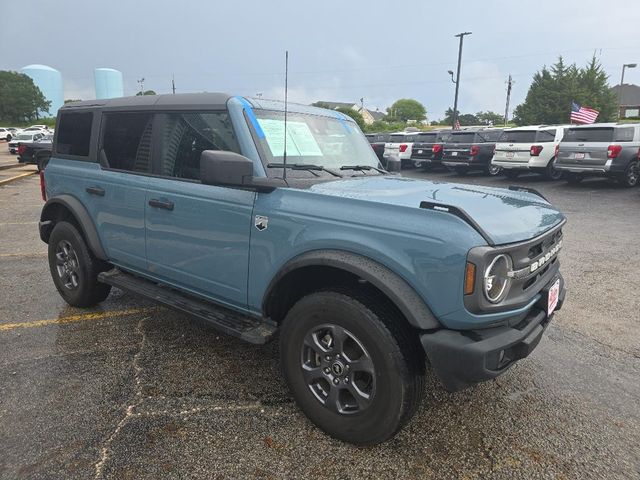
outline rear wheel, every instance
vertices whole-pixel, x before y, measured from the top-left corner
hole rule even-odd
[[[107,264],[95,258],[87,246],[82,236],[74,225],[64,221],[56,224],[50,236],[48,246],[48,254],[50,270],[54,284],[62,297],[68,304],[77,307],[87,307],[92,306],[106,299],[109,294],[111,286],[98,282],[97,277],[98,273],[107,269]]]
[[[510,169],[505,169],[503,172],[506,177],[510,179],[516,179],[519,175],[520,172],[516,170]]]
[[[297,403],[311,421],[333,437],[359,445],[373,445],[389,439],[410,419],[418,405],[422,394],[424,374],[424,360],[417,337],[389,307],[378,303],[376,298],[357,291],[320,291],[303,297],[288,312],[281,329],[280,346],[282,370]]]
[[[640,178],[640,163],[637,161],[632,161],[627,167],[622,175],[618,179],[620,183],[624,186],[629,188],[637,185]]]
[[[575,185],[579,184],[583,179],[582,175],[578,173],[572,173],[568,172],[563,174],[563,176],[566,181],[570,184]]]
[[[550,160],[545,169],[544,174],[545,177],[550,180],[559,180],[563,177],[563,172],[555,168],[555,163],[556,159],[554,158]]]
[[[502,170],[502,168],[501,167],[496,165],[491,164],[486,168],[485,172],[490,176],[496,176],[500,174]]]

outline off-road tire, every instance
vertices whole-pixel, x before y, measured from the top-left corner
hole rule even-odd
[[[71,223],[63,221],[56,224],[49,238],[48,247],[48,253],[50,270],[53,281],[59,293],[68,304],[75,307],[90,307],[106,299],[111,289],[110,285],[98,282],[97,275],[109,267],[106,263],[96,258],[88,248],[84,239],[76,227]],[[73,284],[71,276],[62,277],[59,271],[59,260],[57,256],[64,245],[70,246],[71,255],[68,261],[69,269],[74,271],[76,287]],[[68,283],[64,280],[68,278]]]
[[[395,435],[412,416],[419,404],[423,393],[425,358],[417,335],[404,321],[392,306],[380,301],[370,293],[345,288],[319,291],[302,298],[291,308],[283,322],[280,335],[281,368],[296,402],[309,419],[328,434],[341,440],[359,445],[374,445],[385,441]],[[350,413],[340,413],[322,403],[312,391],[310,384],[303,374],[305,340],[310,332],[329,324],[334,325],[353,334],[366,350],[374,367],[375,389],[366,408]],[[334,388],[328,380],[329,387]]]

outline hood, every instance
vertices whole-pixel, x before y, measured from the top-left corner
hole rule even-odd
[[[563,221],[565,217],[547,201],[532,193],[513,191],[507,189],[443,182],[417,180],[393,176],[377,176],[338,180],[314,185],[310,190],[315,193],[396,205],[419,209],[422,200],[456,207],[463,210],[486,232],[496,245],[525,241],[541,234]]]

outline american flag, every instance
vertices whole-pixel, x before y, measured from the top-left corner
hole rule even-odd
[[[599,115],[599,111],[587,107],[583,107],[574,101],[572,101],[571,108],[571,113],[570,118],[571,122],[582,124],[593,124]]]
[[[459,121],[456,117],[455,125],[454,126],[454,130],[460,130],[461,128],[461,126]]]

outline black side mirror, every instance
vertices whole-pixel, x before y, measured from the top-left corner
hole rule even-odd
[[[253,161],[239,154],[228,151],[206,150],[201,153],[200,162],[200,176],[202,184],[211,185],[243,187],[254,189],[263,192],[269,192],[278,187],[287,186],[282,179],[253,176],[254,165]]]
[[[224,151],[206,150],[201,153],[200,162],[200,174],[202,183],[210,185],[227,185],[240,186],[245,183],[245,177],[253,177],[253,162],[247,158],[234,152]]]

